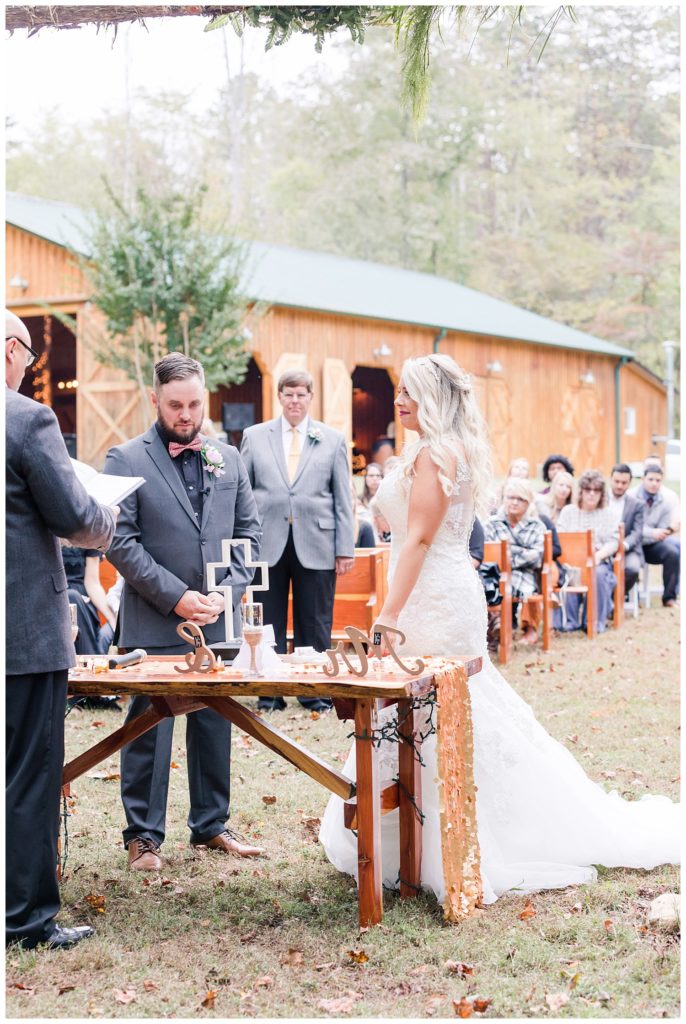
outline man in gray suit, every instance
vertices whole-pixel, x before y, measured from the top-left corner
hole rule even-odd
[[[637,582],[643,562],[643,548],[644,506],[638,499],[627,492],[632,480],[632,472],[629,464],[616,464],[611,471],[611,494],[609,506],[616,516],[618,523],[623,522],[625,530],[624,542],[625,560],[625,598],[628,594]]]
[[[71,633],[66,579],[58,537],[68,538],[73,545],[106,550],[114,531],[117,510],[104,508],[88,495],[75,475],[55,414],[51,409],[17,393],[26,370],[37,358],[26,326],[13,313],[6,313],[6,641],[6,941],[32,948],[43,942],[52,948],[67,948],[94,933],[91,927],[65,928],[54,923],[60,904],[56,872],[68,668],[76,663]]]
[[[269,591],[263,597],[265,622],[273,624],[278,652],[285,653],[289,587],[293,587],[294,647],[309,646],[321,651],[330,647],[336,575],[348,573],[354,565],[354,539],[350,472],[344,435],[309,417],[314,381],[307,371],[291,371],[281,376],[277,388],[282,415],[273,420],[246,429],[240,449],[252,484],[264,534],[263,558],[269,564]],[[332,701],[302,697],[300,703],[312,710],[329,710]],[[261,698],[257,704],[263,711],[285,708],[285,700]]]
[[[200,363],[179,353],[169,353],[155,365],[152,399],[158,421],[145,433],[108,451],[105,473],[146,477],[146,484],[123,501],[120,519],[108,557],[125,579],[119,614],[119,644],[124,648],[144,647],[150,655],[177,654],[180,658],[189,648],[175,630],[183,620],[200,625],[209,644],[224,639],[223,596],[206,591],[206,563],[221,561],[221,540],[231,538],[248,538],[253,560],[258,558],[261,533],[257,510],[246,472],[236,448],[200,437],[204,400],[204,373]],[[241,856],[258,856],[262,850],[245,844],[228,828],[230,779],[230,723],[209,708],[188,715],[186,735],[190,800],[191,844]],[[121,759],[121,793],[127,821],[124,837],[130,867],[136,870],[160,870],[159,849],[165,837],[165,821],[174,722],[170,717],[123,749]],[[236,558],[222,583],[232,586],[235,609],[254,572]],[[136,697],[131,701],[127,721],[141,714],[149,705],[148,698]],[[220,460],[219,475],[212,470],[213,461]]]

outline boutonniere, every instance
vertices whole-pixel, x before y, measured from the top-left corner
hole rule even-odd
[[[319,443],[323,439],[323,435],[321,430],[317,428],[310,428],[307,434],[308,438],[314,443]]]
[[[224,458],[218,449],[205,441],[202,446],[201,451],[201,457],[204,464],[204,469],[211,475],[218,477],[224,475],[225,471],[224,467],[225,465]]]

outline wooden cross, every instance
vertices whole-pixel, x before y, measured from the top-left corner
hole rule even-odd
[[[269,589],[268,564],[263,561],[252,561],[250,542],[247,538],[222,539],[222,561],[207,563],[207,586],[208,592],[218,592],[224,595],[225,630],[225,643],[230,644],[240,642],[240,637],[233,636],[233,615],[232,586],[217,584],[215,575],[216,569],[231,570],[232,548],[242,546],[244,553],[244,563],[247,568],[260,568],[262,572],[260,585],[254,583],[246,588],[246,595],[249,602],[253,602],[254,591],[265,591]]]

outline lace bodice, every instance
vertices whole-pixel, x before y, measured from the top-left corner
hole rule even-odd
[[[398,620],[398,625],[406,635],[405,653],[453,656],[485,653],[486,609],[483,589],[469,556],[469,541],[474,518],[474,505],[469,467],[463,462],[458,462],[454,489],[447,512],[432,542],[416,585]],[[409,502],[413,479],[403,475],[397,466],[383,480],[375,498],[375,505],[391,527],[391,553],[389,576],[391,581],[408,531]]]

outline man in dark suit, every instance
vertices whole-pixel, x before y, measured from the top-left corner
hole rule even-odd
[[[94,932],[91,927],[66,928],[54,923],[60,904],[56,873],[61,781],[64,756],[64,724],[68,668],[76,663],[71,637],[67,586],[58,537],[68,538],[75,545],[106,550],[114,531],[117,510],[105,509],[89,496],[75,475],[53,410],[17,393],[27,368],[37,358],[26,326],[13,314],[6,311],[6,694],[6,941],[33,948],[42,942],[53,948],[67,948]]]
[[[283,415],[245,430],[240,450],[253,487],[264,533],[263,557],[269,564],[269,590],[263,597],[265,623],[273,624],[278,652],[285,653],[289,587],[293,588],[294,645],[323,651],[330,646],[336,576],[349,572],[354,564],[353,516],[346,442],[343,434],[308,416],[313,394],[313,379],[309,373],[297,369],[282,375],[276,388]],[[300,703],[312,710],[328,710],[332,705],[329,699],[301,698]],[[283,698],[261,698],[257,706],[269,711],[286,707]]]
[[[248,538],[253,560],[258,558],[261,533],[257,510],[247,475],[236,447],[200,437],[204,400],[204,373],[200,363],[179,353],[169,353],[155,365],[152,399],[158,421],[145,433],[108,451],[104,471],[113,475],[144,476],[146,484],[123,501],[120,519],[108,557],[125,579],[119,615],[119,643],[124,649],[143,647],[150,655],[175,654],[180,658],[189,648],[175,630],[186,619],[201,626],[208,644],[224,639],[223,596],[207,592],[206,563],[221,562],[221,540],[232,538]],[[230,723],[211,709],[204,709],[188,715],[186,734],[190,799],[191,844],[241,856],[258,856],[261,849],[244,844],[228,829],[230,777]],[[121,792],[127,823],[124,835],[130,867],[136,870],[160,870],[159,850],[165,836],[165,819],[174,721],[170,717],[125,747],[121,757]],[[233,587],[234,610],[254,573],[236,558],[222,583]],[[127,721],[141,714],[150,704],[144,696],[131,700]]]
[[[643,547],[644,506],[638,499],[627,493],[632,479],[631,468],[626,464],[618,464],[613,467],[611,474],[611,496],[609,506],[616,516],[618,522],[623,522],[625,530],[624,542],[625,560],[625,598],[638,580],[643,558]]]

